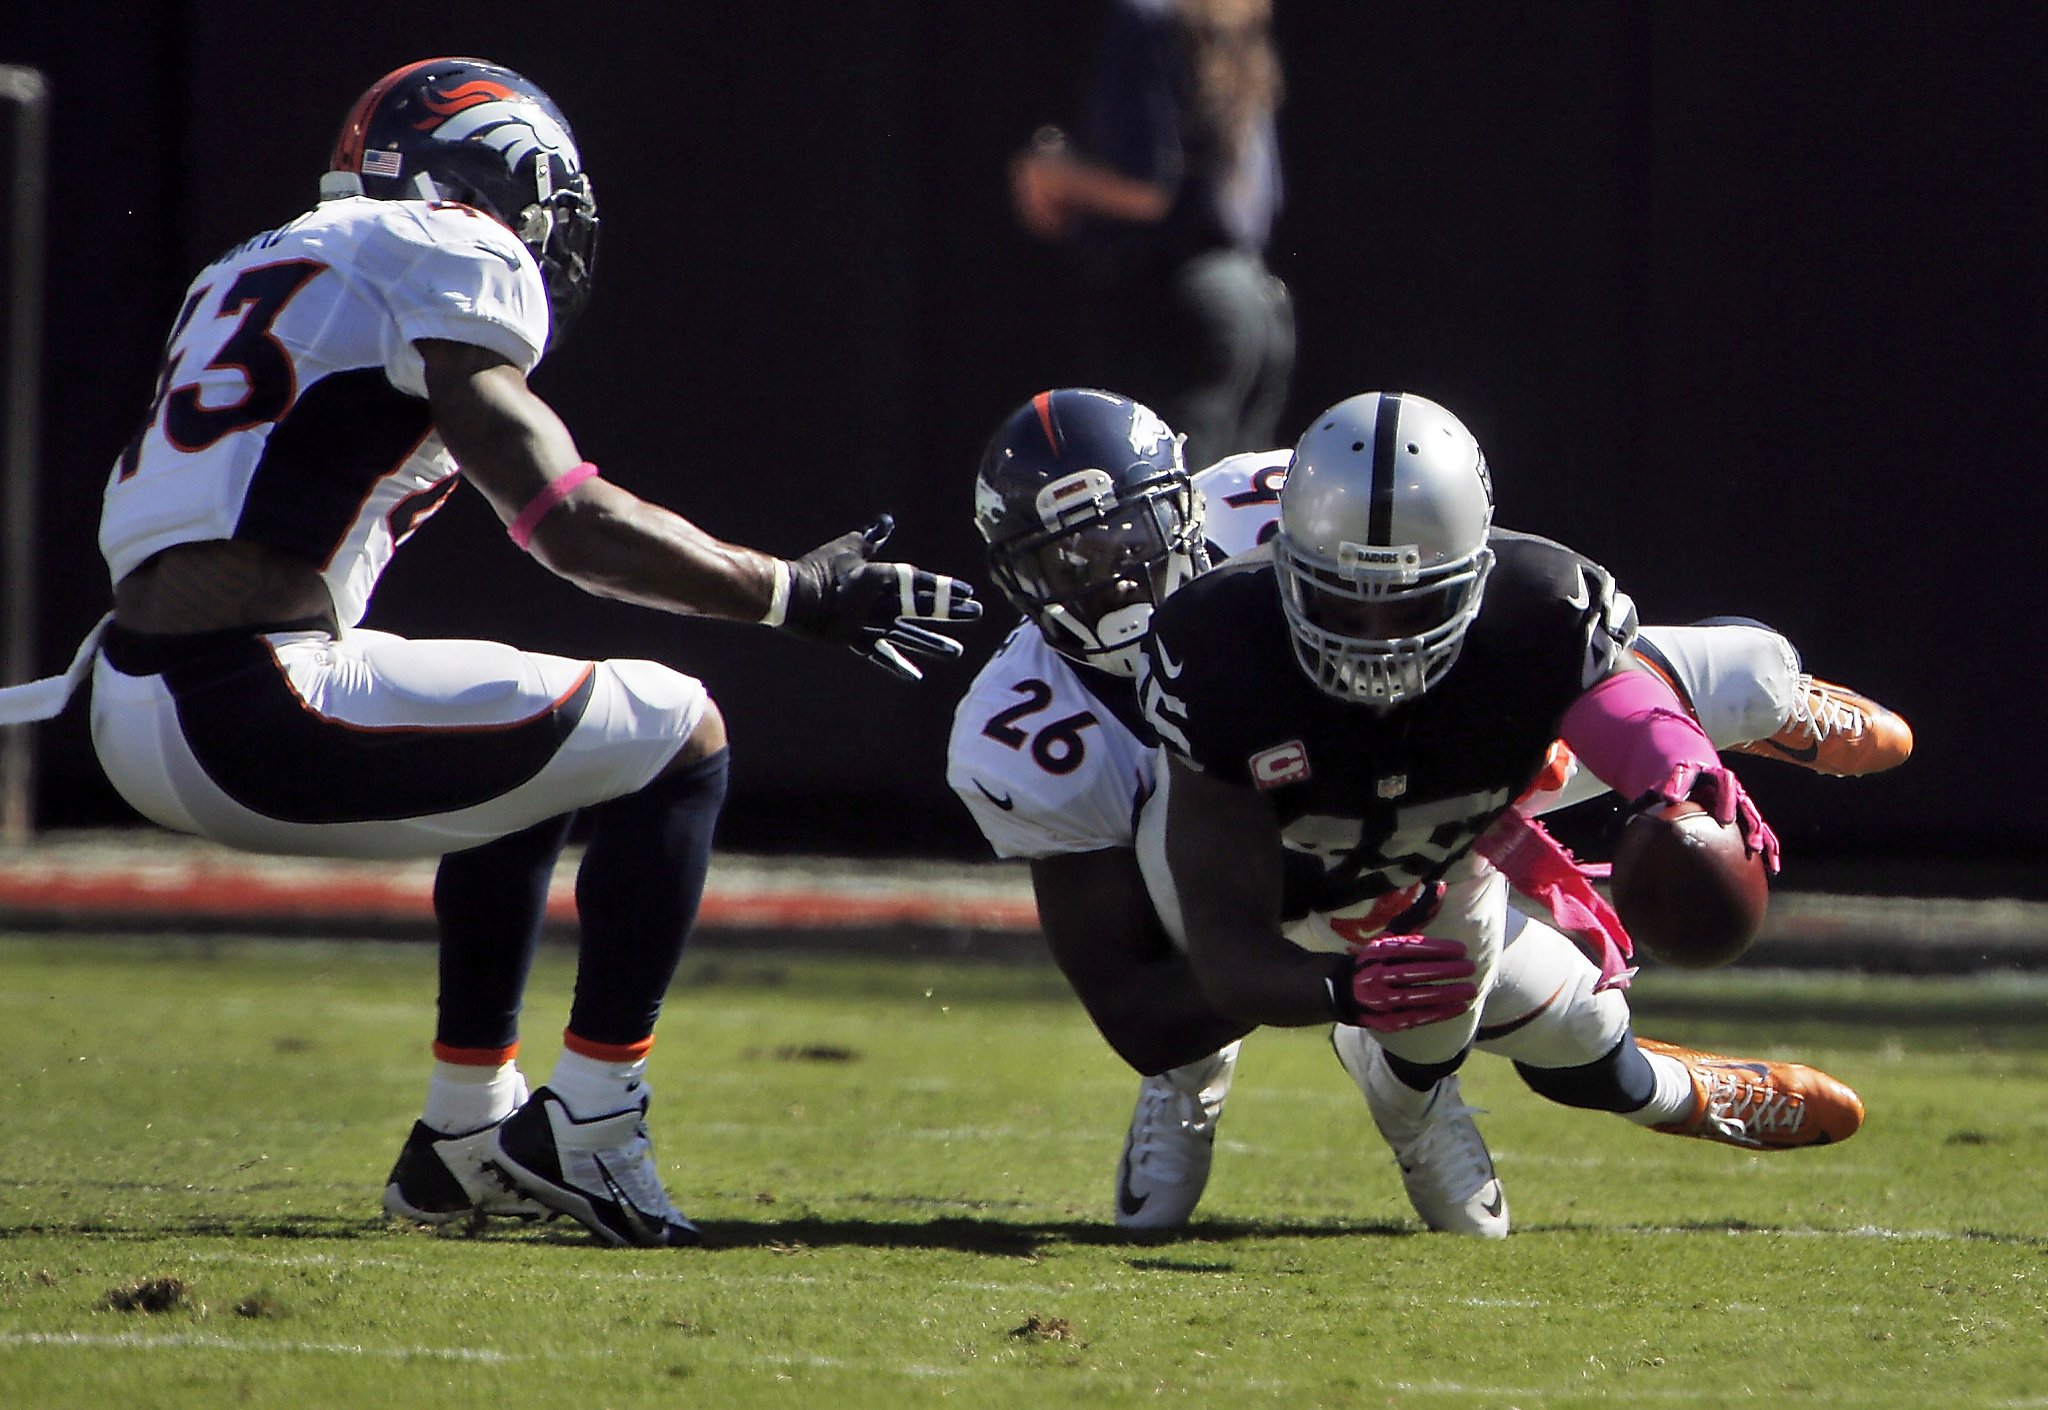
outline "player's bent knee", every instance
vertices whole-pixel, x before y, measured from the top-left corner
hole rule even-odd
[[[728,747],[728,739],[725,721],[715,701],[707,697],[699,720],[674,757],[662,772],[664,776],[693,767]]]

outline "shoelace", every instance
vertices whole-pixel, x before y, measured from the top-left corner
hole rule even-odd
[[[637,1124],[631,1137],[620,1145],[593,1153],[630,1201],[642,1214],[680,1221],[683,1217],[671,1202],[661,1182],[653,1160],[651,1139],[643,1121]]]
[[[1404,1173],[1424,1172],[1434,1186],[1458,1199],[1468,1198],[1494,1176],[1486,1146],[1471,1118],[1484,1112],[1446,1095],[1439,1097],[1420,1133],[1397,1153]]]
[[[1701,1071],[1706,1085],[1703,1121],[1711,1125],[1727,1139],[1743,1144],[1762,1145],[1764,1134],[1774,1130],[1796,1131],[1803,1121],[1803,1098],[1785,1091],[1767,1079],[1745,1080],[1731,1073],[1709,1068]]]
[[[1190,1097],[1161,1082],[1147,1081],[1143,1086],[1130,1149],[1131,1166],[1143,1168],[1148,1177],[1164,1184],[1182,1184],[1191,1174],[1190,1163],[1211,1127],[1206,1112],[1198,1099]]]
[[[1863,711],[1833,691],[1816,686],[1811,677],[1802,677],[1800,684],[1799,699],[1795,702],[1794,722],[1805,726],[1817,741],[1838,735],[1853,738],[1864,732],[1867,721]]]

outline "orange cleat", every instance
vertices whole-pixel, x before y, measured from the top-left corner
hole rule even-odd
[[[1694,1113],[1685,1120],[1652,1128],[1663,1133],[1690,1136],[1758,1150],[1787,1149],[1836,1143],[1855,1135],[1862,1122],[1865,1108],[1855,1092],[1826,1073],[1803,1065],[1737,1058],[1692,1050],[1651,1039],[1637,1038],[1638,1048],[1682,1061],[1691,1073],[1696,1102]]]
[[[1830,682],[1802,676],[1802,698],[1795,706],[1793,718],[1771,737],[1729,747],[1730,751],[1789,762],[1821,774],[1850,777],[1883,772],[1904,763],[1913,749],[1912,729],[1903,718],[1861,694]]]

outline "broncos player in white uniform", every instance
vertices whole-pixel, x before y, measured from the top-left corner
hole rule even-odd
[[[957,656],[958,643],[925,627],[979,615],[966,586],[903,564],[870,562],[887,519],[792,561],[727,542],[603,479],[526,379],[586,301],[595,257],[597,201],[566,121],[546,94],[517,73],[473,58],[407,64],[366,90],[345,119],[316,208],[223,254],[195,277],[170,335],[155,403],[107,482],[99,539],[114,585],[114,611],[67,676],[0,703],[10,715],[49,715],[90,668],[93,740],[107,774],[129,803],[161,825],[256,851],[362,857],[442,856],[434,893],[442,940],[439,1008],[426,1104],[384,1191],[392,1214],[435,1223],[487,1214],[569,1213],[608,1243],[675,1247],[699,1236],[666,1195],[647,1140],[645,1066],[662,998],[696,914],[727,776],[726,725],[699,681],[653,661],[561,659],[490,642],[409,640],[357,626],[391,555],[463,480],[485,496],[520,549],[590,592],[672,612],[763,623],[854,650],[903,677],[922,674],[904,653]],[[530,1093],[516,1062],[520,1006],[554,864],[579,810],[591,821],[576,889],[583,937],[563,1053],[548,1085]]]
[[[1116,1220],[1129,1228],[1173,1228],[1188,1219],[1206,1182],[1215,1129],[1246,1025],[1211,1008],[1152,910],[1133,849],[1137,815],[1154,790],[1153,733],[1137,716],[1129,675],[1155,599],[1203,570],[1209,559],[1250,551],[1272,535],[1290,451],[1233,456],[1195,475],[1190,495],[1174,437],[1148,409],[1107,392],[1071,389],[1039,394],[992,438],[977,485],[977,523],[990,542],[992,573],[1026,618],[979,674],[956,711],[948,776],[998,856],[1030,858],[1042,923],[1055,956],[1106,1038],[1145,1077],[1117,1172]],[[1726,744],[1780,735],[1829,771],[1864,773],[1899,762],[1911,744],[1902,722],[1854,694],[1799,675],[1788,642],[1766,627],[1651,628],[1638,648],[1693,688],[1710,734]],[[1618,993],[1594,994],[1597,973],[1572,943],[1547,928],[1519,945],[1489,1000],[1482,1045],[1522,1060],[1592,1061],[1624,1041],[1627,1014]],[[1802,1144],[1820,1135],[1797,1116],[1798,1099],[1777,1102],[1774,1129],[1754,1134],[1729,1113],[1763,1113],[1768,1092],[1730,1090],[1673,1113],[1674,1128],[1750,1144]],[[1864,730],[1828,729],[1799,704],[1823,691],[1887,722],[1894,734],[1880,750]],[[1583,776],[1530,800],[1530,807],[1559,807],[1601,786]],[[1435,1166],[1425,1149],[1414,1164],[1427,1214]],[[1783,1068],[1769,1079],[1786,1088],[1798,1074]]]

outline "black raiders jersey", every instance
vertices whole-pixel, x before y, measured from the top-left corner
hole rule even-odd
[[[1637,630],[1634,607],[1605,570],[1572,550],[1540,537],[1496,528],[1489,539],[1497,559],[1457,662],[1424,696],[1381,712],[1321,692],[1297,663],[1271,558],[1238,559],[1186,585],[1158,608],[1144,651],[1140,687],[1146,715],[1165,747],[1210,776],[1267,793],[1276,810],[1288,855],[1285,918],[1342,908],[1440,877],[1537,777],[1567,708],[1592,685],[1619,668]]]

